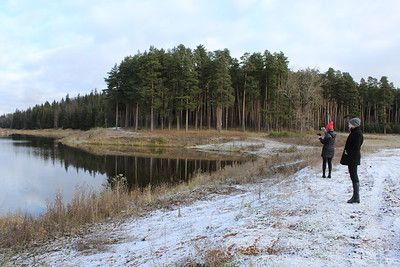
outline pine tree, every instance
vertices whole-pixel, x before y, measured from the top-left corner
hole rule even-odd
[[[222,111],[224,107],[230,107],[233,103],[234,99],[233,90],[230,74],[229,72],[231,60],[229,50],[226,49],[222,51],[220,50],[215,51],[213,57],[213,69],[214,73],[213,77],[212,88],[213,103],[216,109],[216,127],[219,132],[222,128]]]

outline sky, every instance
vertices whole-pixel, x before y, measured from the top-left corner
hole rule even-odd
[[[68,94],[74,96],[106,88],[104,78],[114,65],[120,63],[124,57],[148,50],[150,46],[169,49],[181,44],[194,49],[198,45],[202,44],[210,51],[228,48],[232,56],[238,58],[246,52],[282,52],[288,57],[290,69],[318,68],[323,73],[330,67],[351,74],[355,81],[359,82],[361,78],[387,76],[396,87],[400,87],[400,30],[400,1],[394,0],[377,1],[365,0],[304,0],[235,0],[229,1],[219,0],[109,0],[57,0],[0,0],[0,114],[13,112],[17,109],[23,110],[36,104],[60,100]]]

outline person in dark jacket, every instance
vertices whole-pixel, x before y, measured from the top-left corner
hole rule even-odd
[[[357,172],[357,166],[360,165],[361,155],[360,149],[363,143],[363,135],[360,127],[361,121],[359,118],[353,118],[349,120],[349,125],[350,133],[346,141],[345,147],[340,161],[341,165],[347,165],[352,183],[353,187],[353,196],[346,203],[360,203],[359,190],[359,180]]]
[[[334,132],[333,121],[330,121],[323,130],[324,130],[324,136],[320,136],[319,139],[320,141],[323,145],[321,156],[323,160],[322,167],[323,174],[322,177],[326,179],[325,173],[326,175],[326,165],[328,165],[328,178],[331,178],[332,162],[333,156],[334,158],[335,146],[335,141],[336,133]]]

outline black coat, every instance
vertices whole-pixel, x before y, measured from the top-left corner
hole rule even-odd
[[[363,135],[359,126],[355,128],[352,128],[350,133],[346,141],[345,147],[341,158],[340,163],[343,165],[360,165],[361,154],[360,151],[361,147],[363,143]]]
[[[323,145],[321,156],[325,158],[332,158],[334,157],[335,145],[335,141],[336,133],[332,131],[329,131],[328,133],[327,131],[324,137],[319,139],[320,141]]]

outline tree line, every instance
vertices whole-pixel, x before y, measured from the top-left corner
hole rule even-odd
[[[260,131],[283,130],[293,130],[306,131],[319,128],[332,118],[337,130],[345,130],[346,126],[345,115],[358,116],[362,119],[364,130],[368,132],[400,133],[400,91],[384,76],[379,79],[370,77],[357,83],[349,73],[330,68],[323,73],[316,69],[306,69],[293,71],[288,68],[288,59],[282,52],[272,53],[267,50],[263,52],[245,53],[238,59],[231,56],[229,49],[210,51],[200,44],[193,50],[182,45],[167,50],[150,47],[149,50],[125,57],[119,64],[115,64],[105,77],[107,88],[99,92],[95,91],[87,95],[73,98],[67,97],[59,102],[47,103],[22,111],[17,111],[0,117],[0,127],[22,129],[58,128],[89,129],[95,127],[128,127],[136,129],[211,129],[235,129]]]

